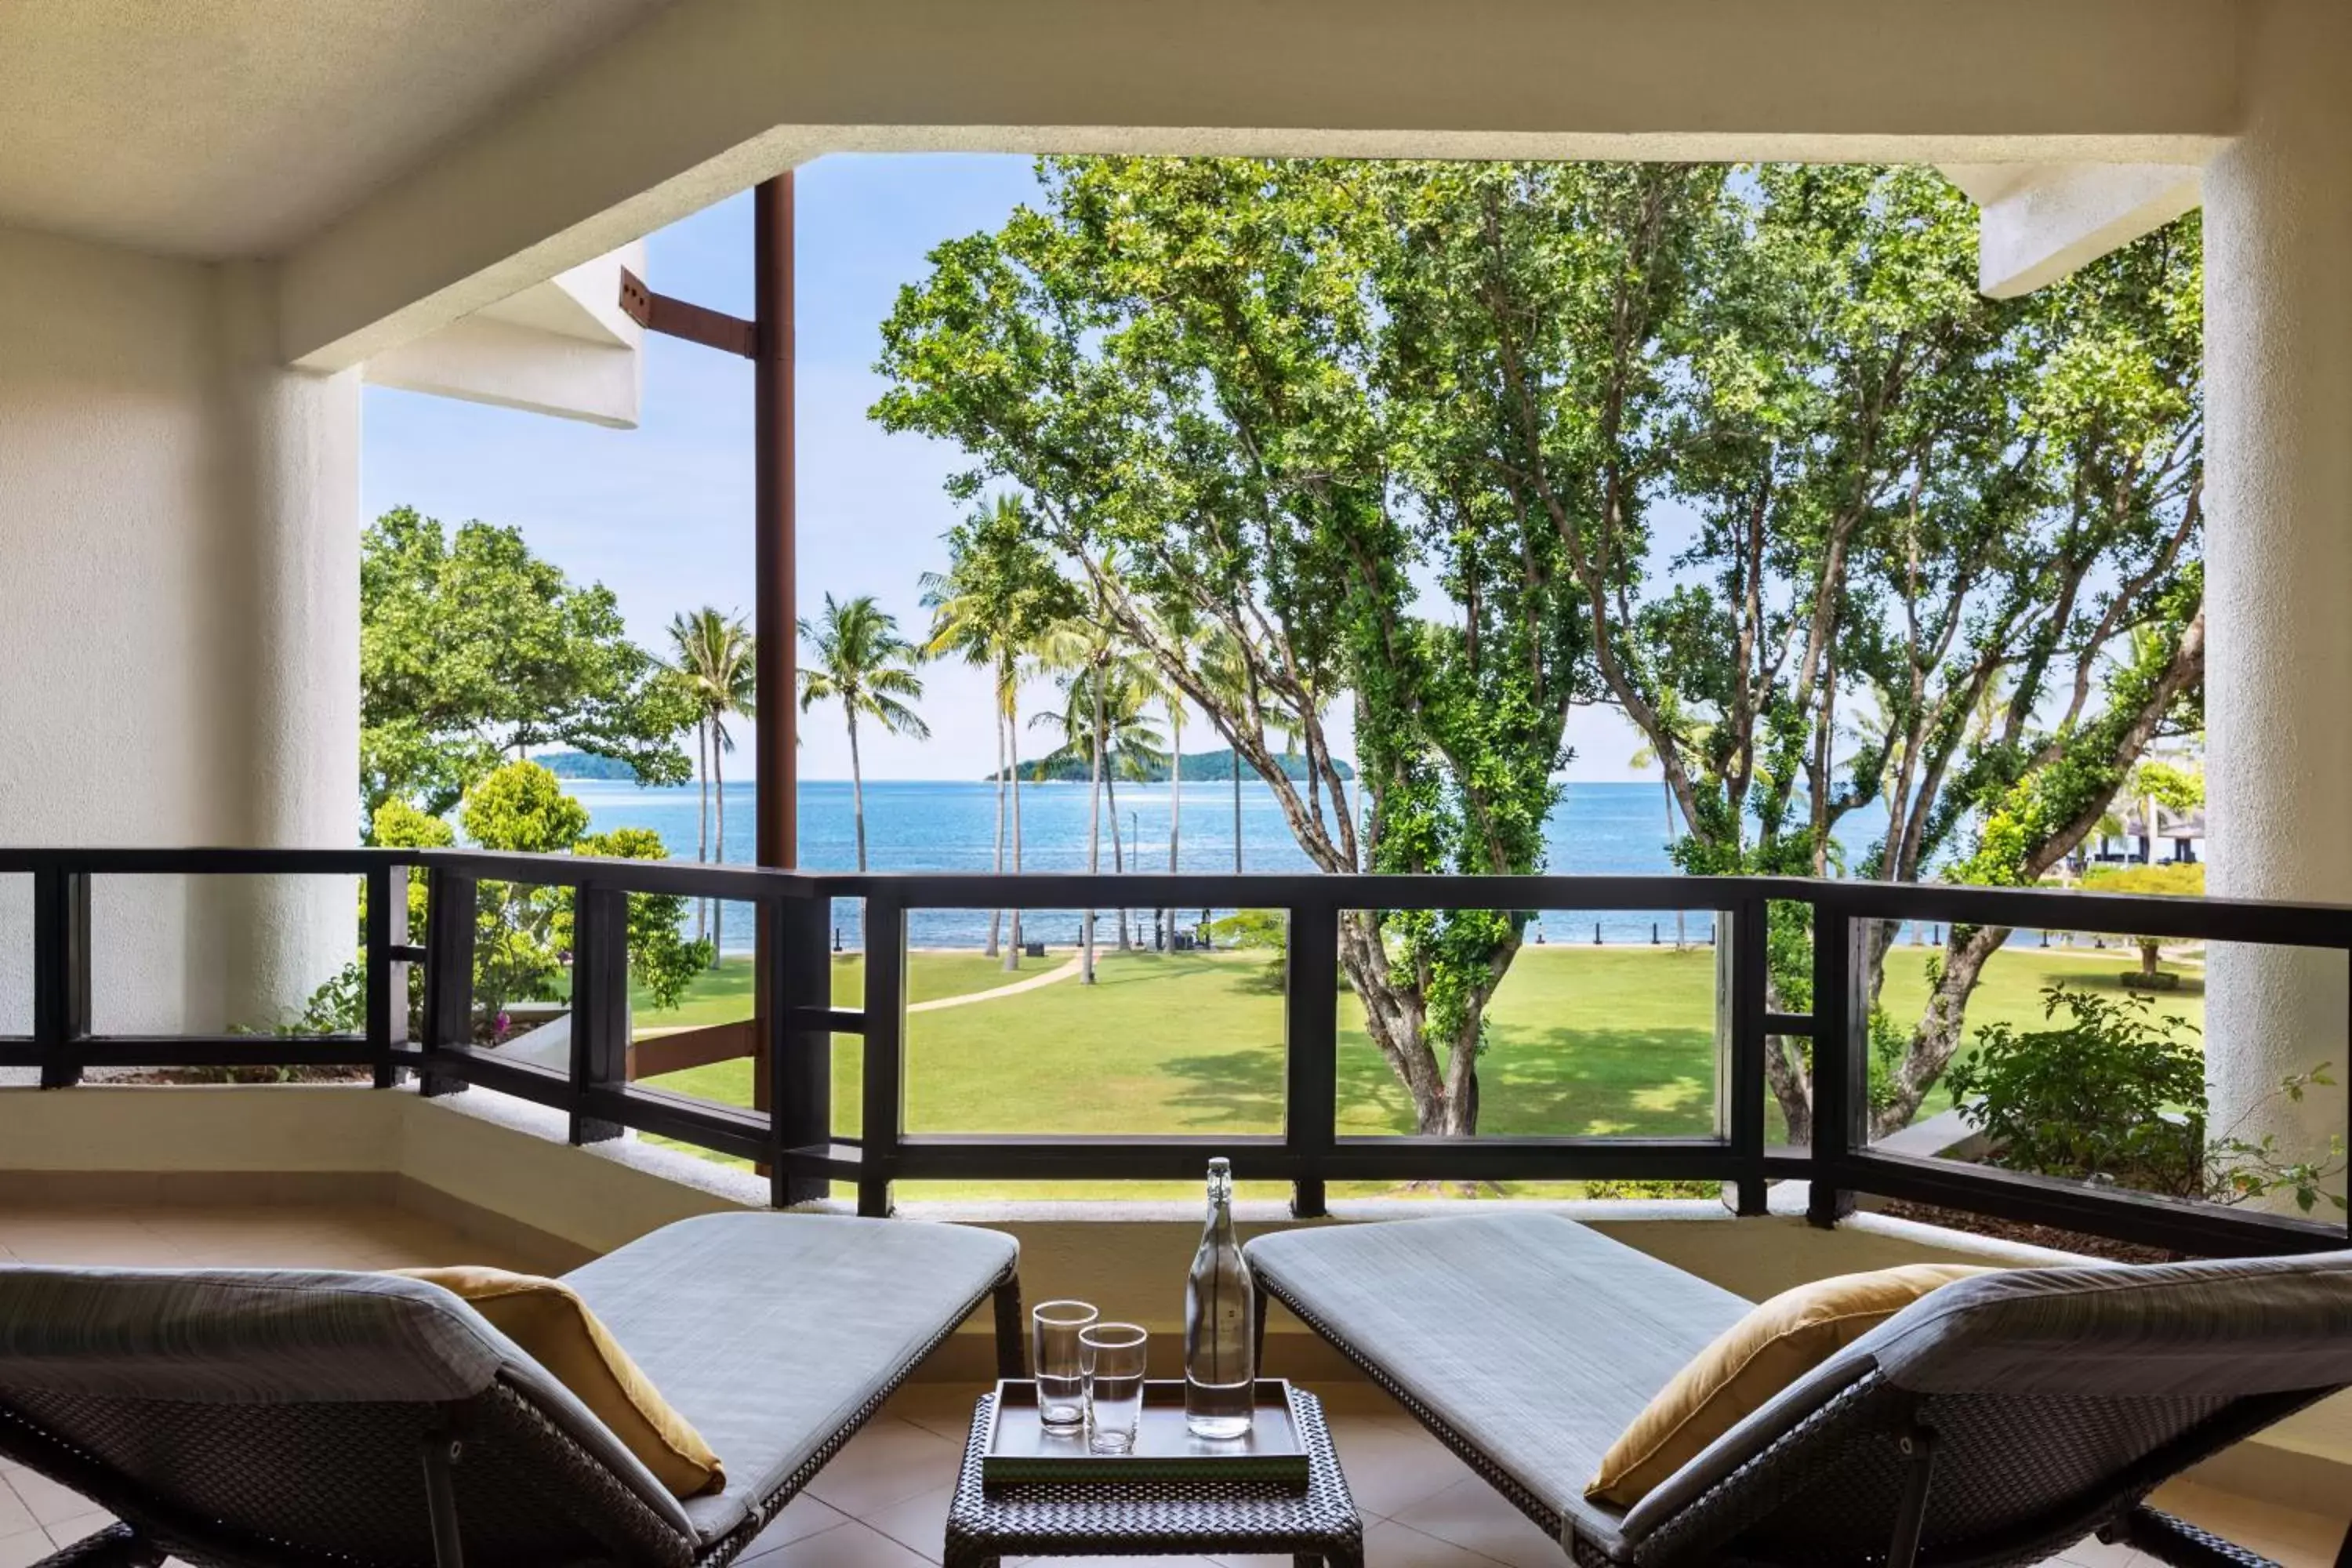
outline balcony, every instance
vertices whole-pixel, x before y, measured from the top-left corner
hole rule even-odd
[[[0,1066],[52,1091],[0,1094],[0,1249],[20,1261],[391,1267],[465,1259],[558,1272],[677,1217],[751,1205],[976,1220],[1020,1237],[1028,1294],[1117,1297],[1181,1277],[1197,1222],[1165,1201],[1066,1202],[1061,1194],[1181,1191],[1213,1152],[1234,1162],[1246,1228],[1453,1208],[1459,1192],[1524,1194],[1753,1300],[1809,1279],[1923,1258],[2050,1262],[2050,1251],[1876,1211],[1892,1203],[2188,1256],[2264,1255],[2343,1247],[2341,1223],[2025,1173],[1950,1157],[1931,1139],[1873,1139],[1861,953],[1882,922],[1936,922],[2352,951],[2352,909],[1771,879],[825,876],[638,862],[415,850],[4,850],[0,881],[30,886],[29,939],[0,958],[30,978],[31,1033],[0,1040]],[[1132,1131],[1042,1128],[1053,1100],[1008,1053],[1021,1131],[977,1130],[926,1089],[945,1015],[911,1008],[909,930],[925,910],[1011,904],[1034,910],[1162,907],[1277,910],[1286,935],[1278,984],[1262,975],[1249,1003],[1280,1043],[1275,1059],[1248,1068],[1213,1051],[1215,1072],[1255,1074],[1222,1104],[1223,1134],[1162,1117]],[[1486,1130],[1467,1138],[1369,1129],[1338,951],[1352,910],[1555,910],[1545,929],[1580,930],[1564,911],[1617,910],[1621,928],[1698,911],[1707,939],[1665,964],[1693,1038],[1621,1102],[1672,1106],[1654,1127],[1594,1132],[1594,1118],[1508,1112],[1554,1058],[1495,1082]],[[350,1034],[148,1034],[100,1029],[126,913],[158,888],[297,878],[365,886],[364,1027]],[[767,1000],[744,1025],[761,1091],[740,1104],[635,1081],[625,931],[632,894],[714,896],[755,908],[774,934]],[[986,1336],[968,1327],[762,1539],[754,1560],[895,1562],[934,1557],[962,1419],[990,1365]],[[1557,1549],[1292,1320],[1270,1323],[1268,1367],[1332,1390],[1341,1449],[1382,1563],[1558,1562]],[[2326,1407],[2218,1458],[2162,1501],[2285,1563],[2325,1561],[2335,1545]],[[568,889],[573,916],[563,1029],[492,1045],[471,979],[485,884]],[[1804,905],[1813,933],[1810,1012],[1776,1011],[1760,940],[1774,905]],[[1802,1040],[1810,1073],[1810,1136],[1794,1144],[1768,1086],[1768,1050]],[[87,1523],[22,1471],[14,1563]],[[864,933],[855,996],[835,995],[835,926]],[[317,1081],[261,1085],[156,1081],[289,1067]],[[1667,1183],[1667,1197],[1579,1198],[1593,1184]],[[1154,1029],[1182,1034],[1205,1014],[1163,1000]],[[2130,1562],[2125,1551],[2084,1546],[2069,1562]],[[408,930],[409,888],[423,889],[421,928]]]

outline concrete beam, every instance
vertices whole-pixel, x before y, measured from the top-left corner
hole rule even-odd
[[[2240,7],[2231,0],[1978,0],[1966,7],[1863,0],[1204,0],[1174,8],[1149,0],[680,0],[382,191],[285,258],[281,353],[311,368],[336,368],[383,353],[796,163],[829,151],[1110,151],[1385,155],[2200,163],[2236,128]]]
[[[1992,298],[2010,298],[2031,292],[2177,218],[2200,205],[2202,170],[2193,163],[2038,163],[1945,166],[1943,172],[1976,201],[1980,208],[1979,288]]]
[[[366,361],[362,379],[374,384],[629,429],[637,424],[642,393],[642,329],[617,306],[622,268],[642,274],[646,267],[643,243],[632,243]]]

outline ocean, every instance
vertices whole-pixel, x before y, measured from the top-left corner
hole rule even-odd
[[[984,781],[871,781],[865,785],[869,866],[873,870],[987,871],[994,868],[995,785]],[[1545,871],[1559,874],[1672,874],[1665,792],[1659,784],[1569,783],[1547,824]],[[675,859],[695,858],[698,790],[692,786],[643,788],[625,783],[567,779],[565,787],[589,809],[594,831],[632,826],[657,830]],[[1083,872],[1087,865],[1087,791],[1083,783],[1023,785],[1023,869]],[[856,869],[852,789],[846,781],[803,781],[800,789],[801,862],[810,871]],[[1202,873],[1234,870],[1234,793],[1230,783],[1187,783],[1183,789],[1180,869]],[[1310,870],[1269,787],[1252,779],[1241,790],[1242,869],[1255,873]],[[1640,943],[1676,938],[1671,911],[1543,910],[1535,930],[1546,942]],[[1118,830],[1142,870],[1167,871],[1173,790],[1165,784],[1121,784],[1117,794]],[[916,910],[909,913],[909,943],[919,948],[979,948],[987,940],[988,910]],[[725,861],[740,865],[753,861],[753,784],[727,784]],[[1036,910],[1024,914],[1025,935],[1059,946],[1076,941],[1079,912]],[[1839,837],[1856,858],[1885,826],[1875,807],[1848,816]],[[862,946],[856,900],[836,900],[834,922],[845,950]],[[727,952],[750,951],[751,920],[730,908],[724,935]],[[1687,941],[1711,941],[1712,914],[1693,909],[1683,922]],[[1114,913],[1098,920],[1097,941],[1115,942]],[[1108,873],[1114,863],[1106,820],[1099,866]],[[1139,912],[1147,936],[1151,914]]]

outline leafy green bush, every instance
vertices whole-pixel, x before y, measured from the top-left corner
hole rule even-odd
[[[2003,1165],[2055,1175],[2107,1178],[2137,1190],[2186,1196],[2202,1194],[2204,1066],[2194,1029],[2177,1016],[2155,1017],[2148,997],[2135,993],[2111,997],[2053,984],[2043,989],[2045,1019],[2067,1018],[2062,1026],[2021,1032],[2004,1023],[1979,1028],[1976,1054],[1951,1068],[1948,1078],[1966,1121],[1990,1139]]]
[[[2107,995],[2053,983],[2042,992],[2050,1029],[2020,1031],[2003,1023],[1979,1028],[1975,1055],[1955,1065],[1948,1074],[1963,1119],[1991,1140],[1994,1162],[2008,1168],[2076,1179],[2110,1181],[2137,1191],[2234,1203],[2286,1192],[2305,1213],[2326,1201],[2340,1211],[2347,1201],[2323,1185],[2344,1170],[2341,1139],[2333,1139],[2322,1161],[2284,1160],[2271,1133],[2253,1141],[2238,1136],[2237,1126],[2209,1138],[2203,1055],[2194,1027],[2177,1016],[2157,1016],[2147,994]],[[2284,1079],[2271,1099],[2302,1100],[2308,1086],[2333,1082],[2323,1065]]]

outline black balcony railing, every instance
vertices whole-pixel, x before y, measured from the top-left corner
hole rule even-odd
[[[1859,954],[1874,922],[1994,926],[2352,952],[2352,907],[1772,878],[809,874],[683,864],[446,850],[1,849],[0,875],[31,877],[34,1026],[31,1036],[0,1038],[0,1066],[37,1067],[45,1089],[76,1085],[89,1068],[348,1067],[371,1068],[380,1089],[413,1073],[427,1096],[478,1086],[564,1111],[575,1143],[635,1130],[754,1162],[768,1171],[777,1205],[824,1196],[835,1181],[855,1184],[863,1213],[888,1214],[894,1182],[1194,1179],[1212,1152],[1230,1157],[1237,1178],[1289,1184],[1298,1215],[1321,1215],[1330,1182],[1720,1181],[1742,1214],[1762,1214],[1771,1181],[1809,1181],[1811,1218],[1830,1225],[1868,1194],[2210,1256],[2345,1247],[2343,1224],[2150,1195],[1873,1148],[1868,1134],[1866,1016]],[[1337,1128],[1341,1006],[1337,962],[1342,913],[1363,910],[1711,910],[1717,921],[1720,1110],[1712,1136],[1341,1136]],[[1082,908],[1279,910],[1288,921],[1282,1131],[1273,1134],[1195,1136],[952,1134],[909,1131],[905,1112],[906,937],[909,910]],[[365,1029],[354,1035],[125,1036],[92,1032],[92,882],[110,877],[239,877],[355,876],[366,883]],[[714,898],[752,907],[772,931],[758,1038],[772,1112],[711,1103],[629,1080],[626,920],[633,893]],[[486,880],[573,889],[569,1071],[476,1047],[473,987],[478,885]],[[1808,906],[1812,934],[1811,1013],[1769,1010],[1763,932],[1773,902]],[[1768,1144],[1767,1048],[1774,1036],[1809,1039],[1812,1124],[1804,1146]],[[830,998],[831,903],[863,900],[864,1005],[836,1008]],[[834,1132],[832,1037],[863,1040],[860,1135]],[[421,943],[405,928],[410,879],[428,887]],[[409,971],[425,967],[421,1037],[410,1038]],[[2317,1053],[2342,1061],[2339,1041]]]

